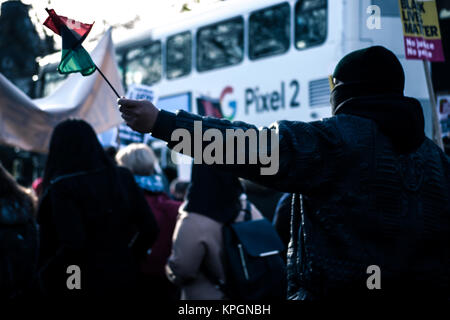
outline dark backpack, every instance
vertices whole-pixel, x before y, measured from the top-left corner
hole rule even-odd
[[[286,266],[284,261],[281,256],[284,246],[276,231],[270,222],[266,219],[251,220],[250,202],[247,202],[247,207],[245,210],[245,218],[243,222],[235,222],[223,225],[224,257],[224,263],[226,282],[220,286],[228,298],[234,300],[284,300],[286,297]]]

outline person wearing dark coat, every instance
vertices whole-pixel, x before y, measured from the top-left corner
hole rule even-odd
[[[91,126],[84,121],[71,119],[58,124],[52,134],[43,183],[43,193],[38,212],[38,221],[40,228],[40,279],[43,292],[47,295],[129,296],[134,294],[137,286],[138,267],[157,237],[158,229],[155,219],[132,175],[128,169],[117,167],[104,152]],[[79,267],[81,272],[81,289],[68,289],[68,267],[73,265]]]
[[[28,191],[24,188],[20,186],[0,163],[0,301],[12,299],[23,299],[32,295],[36,284],[37,276],[38,236],[37,226],[34,216],[35,209],[34,200]]]
[[[227,130],[255,130],[260,138],[261,133],[276,134],[277,142],[269,145],[270,150],[261,149],[259,144],[247,144],[239,149],[235,143],[233,153],[243,152],[247,157],[254,153],[261,155],[279,150],[279,170],[273,175],[260,174],[265,163],[215,166],[279,191],[296,194],[293,200],[292,231],[288,259],[289,299],[310,300],[379,298],[448,299],[450,290],[450,163],[444,152],[424,134],[424,116],[419,100],[404,96],[405,75],[401,63],[392,52],[379,45],[351,52],[339,62],[333,74],[333,87],[330,100],[333,114],[330,118],[308,123],[299,121],[279,121],[271,127],[274,131],[244,123],[204,117],[181,111],[175,114],[158,109],[148,101],[122,99],[118,101],[123,118],[131,128],[143,132],[151,132],[154,137],[169,142],[169,147],[174,147],[180,141],[171,141],[172,133],[181,128],[195,138],[194,128],[201,124],[202,130],[215,129],[225,142]],[[205,148],[210,144],[193,140],[193,150]],[[184,153],[198,157],[204,154],[183,148]]]
[[[169,279],[181,289],[181,300],[221,300],[230,298],[217,285],[217,281],[226,283],[226,276],[224,260],[223,226],[228,223],[244,221],[245,208],[249,207],[252,220],[263,219],[262,215],[256,207],[247,200],[243,187],[239,179],[233,175],[216,170],[208,166],[194,164],[191,173],[191,182],[185,200],[180,208],[178,218],[173,237],[172,251],[167,263],[166,272]]]

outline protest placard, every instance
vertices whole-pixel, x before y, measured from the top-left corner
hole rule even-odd
[[[146,143],[151,136],[148,134],[144,134],[134,131],[130,128],[124,123],[119,125],[118,132],[119,147],[124,147],[131,143]],[[152,87],[146,85],[140,84],[133,84],[128,87],[126,98],[131,99],[137,100],[144,99],[156,104],[157,98],[155,91]]]
[[[435,0],[398,0],[400,8],[404,39],[405,55],[406,59],[422,60],[429,94],[433,123],[433,141],[442,148],[441,129],[438,118],[436,107],[436,100],[431,77],[429,62],[443,62],[445,59],[443,50],[437,9]]]
[[[439,121],[441,126],[441,131],[442,137],[450,135],[450,95],[440,95],[442,96],[438,96],[437,105]]]
[[[436,4],[436,0],[399,0],[400,9],[403,29],[405,49],[405,54],[407,59],[418,59],[436,62],[445,61],[444,56]]]

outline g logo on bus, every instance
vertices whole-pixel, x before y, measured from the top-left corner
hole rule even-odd
[[[231,121],[232,120],[233,120],[236,114],[237,105],[236,100],[232,99],[230,95],[233,93],[233,88],[230,86],[226,86],[223,90],[220,96],[220,103],[222,111],[223,117]],[[232,111],[230,115],[227,114],[229,109],[233,110]]]

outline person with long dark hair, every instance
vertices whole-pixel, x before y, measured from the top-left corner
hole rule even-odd
[[[205,165],[193,165],[190,184],[185,201],[180,208],[179,214],[173,237],[172,252],[166,267],[166,272],[169,280],[181,287],[181,300],[221,300],[227,298],[224,292],[218,287],[213,279],[217,279],[223,282],[225,281],[225,274],[223,262],[223,250],[222,225],[233,222],[243,221],[245,214],[244,210],[247,206],[247,202],[243,187],[238,178],[228,173],[221,172]],[[254,206],[250,204],[252,220],[262,218],[261,214]]]
[[[157,159],[153,151],[148,145],[140,143],[132,143],[118,152],[116,159],[118,164],[127,168],[133,173],[136,182],[143,191],[147,202],[155,216],[157,222],[160,229],[159,237],[153,246],[151,251],[141,265],[139,283],[141,290],[142,296],[152,300],[178,300],[178,290],[167,278],[165,274],[165,266],[171,251],[172,237],[176,222],[179,208],[182,202],[173,200],[165,193],[164,180],[162,176],[155,171],[158,166]]]
[[[7,298],[7,299],[22,298],[30,293],[36,278],[38,240],[36,223],[34,217],[34,201],[31,195],[25,188],[21,187],[0,163],[0,299]]]
[[[49,295],[59,294],[128,295],[133,293],[136,288],[139,260],[143,259],[157,237],[158,229],[155,219],[132,175],[129,170],[115,166],[102,148],[92,127],[86,121],[71,119],[58,124],[53,132],[43,182],[43,192],[38,213],[38,221],[41,230],[40,275],[42,290]],[[67,285],[71,270],[79,270],[79,285],[74,278],[71,289]],[[69,266],[74,266],[68,271]]]

